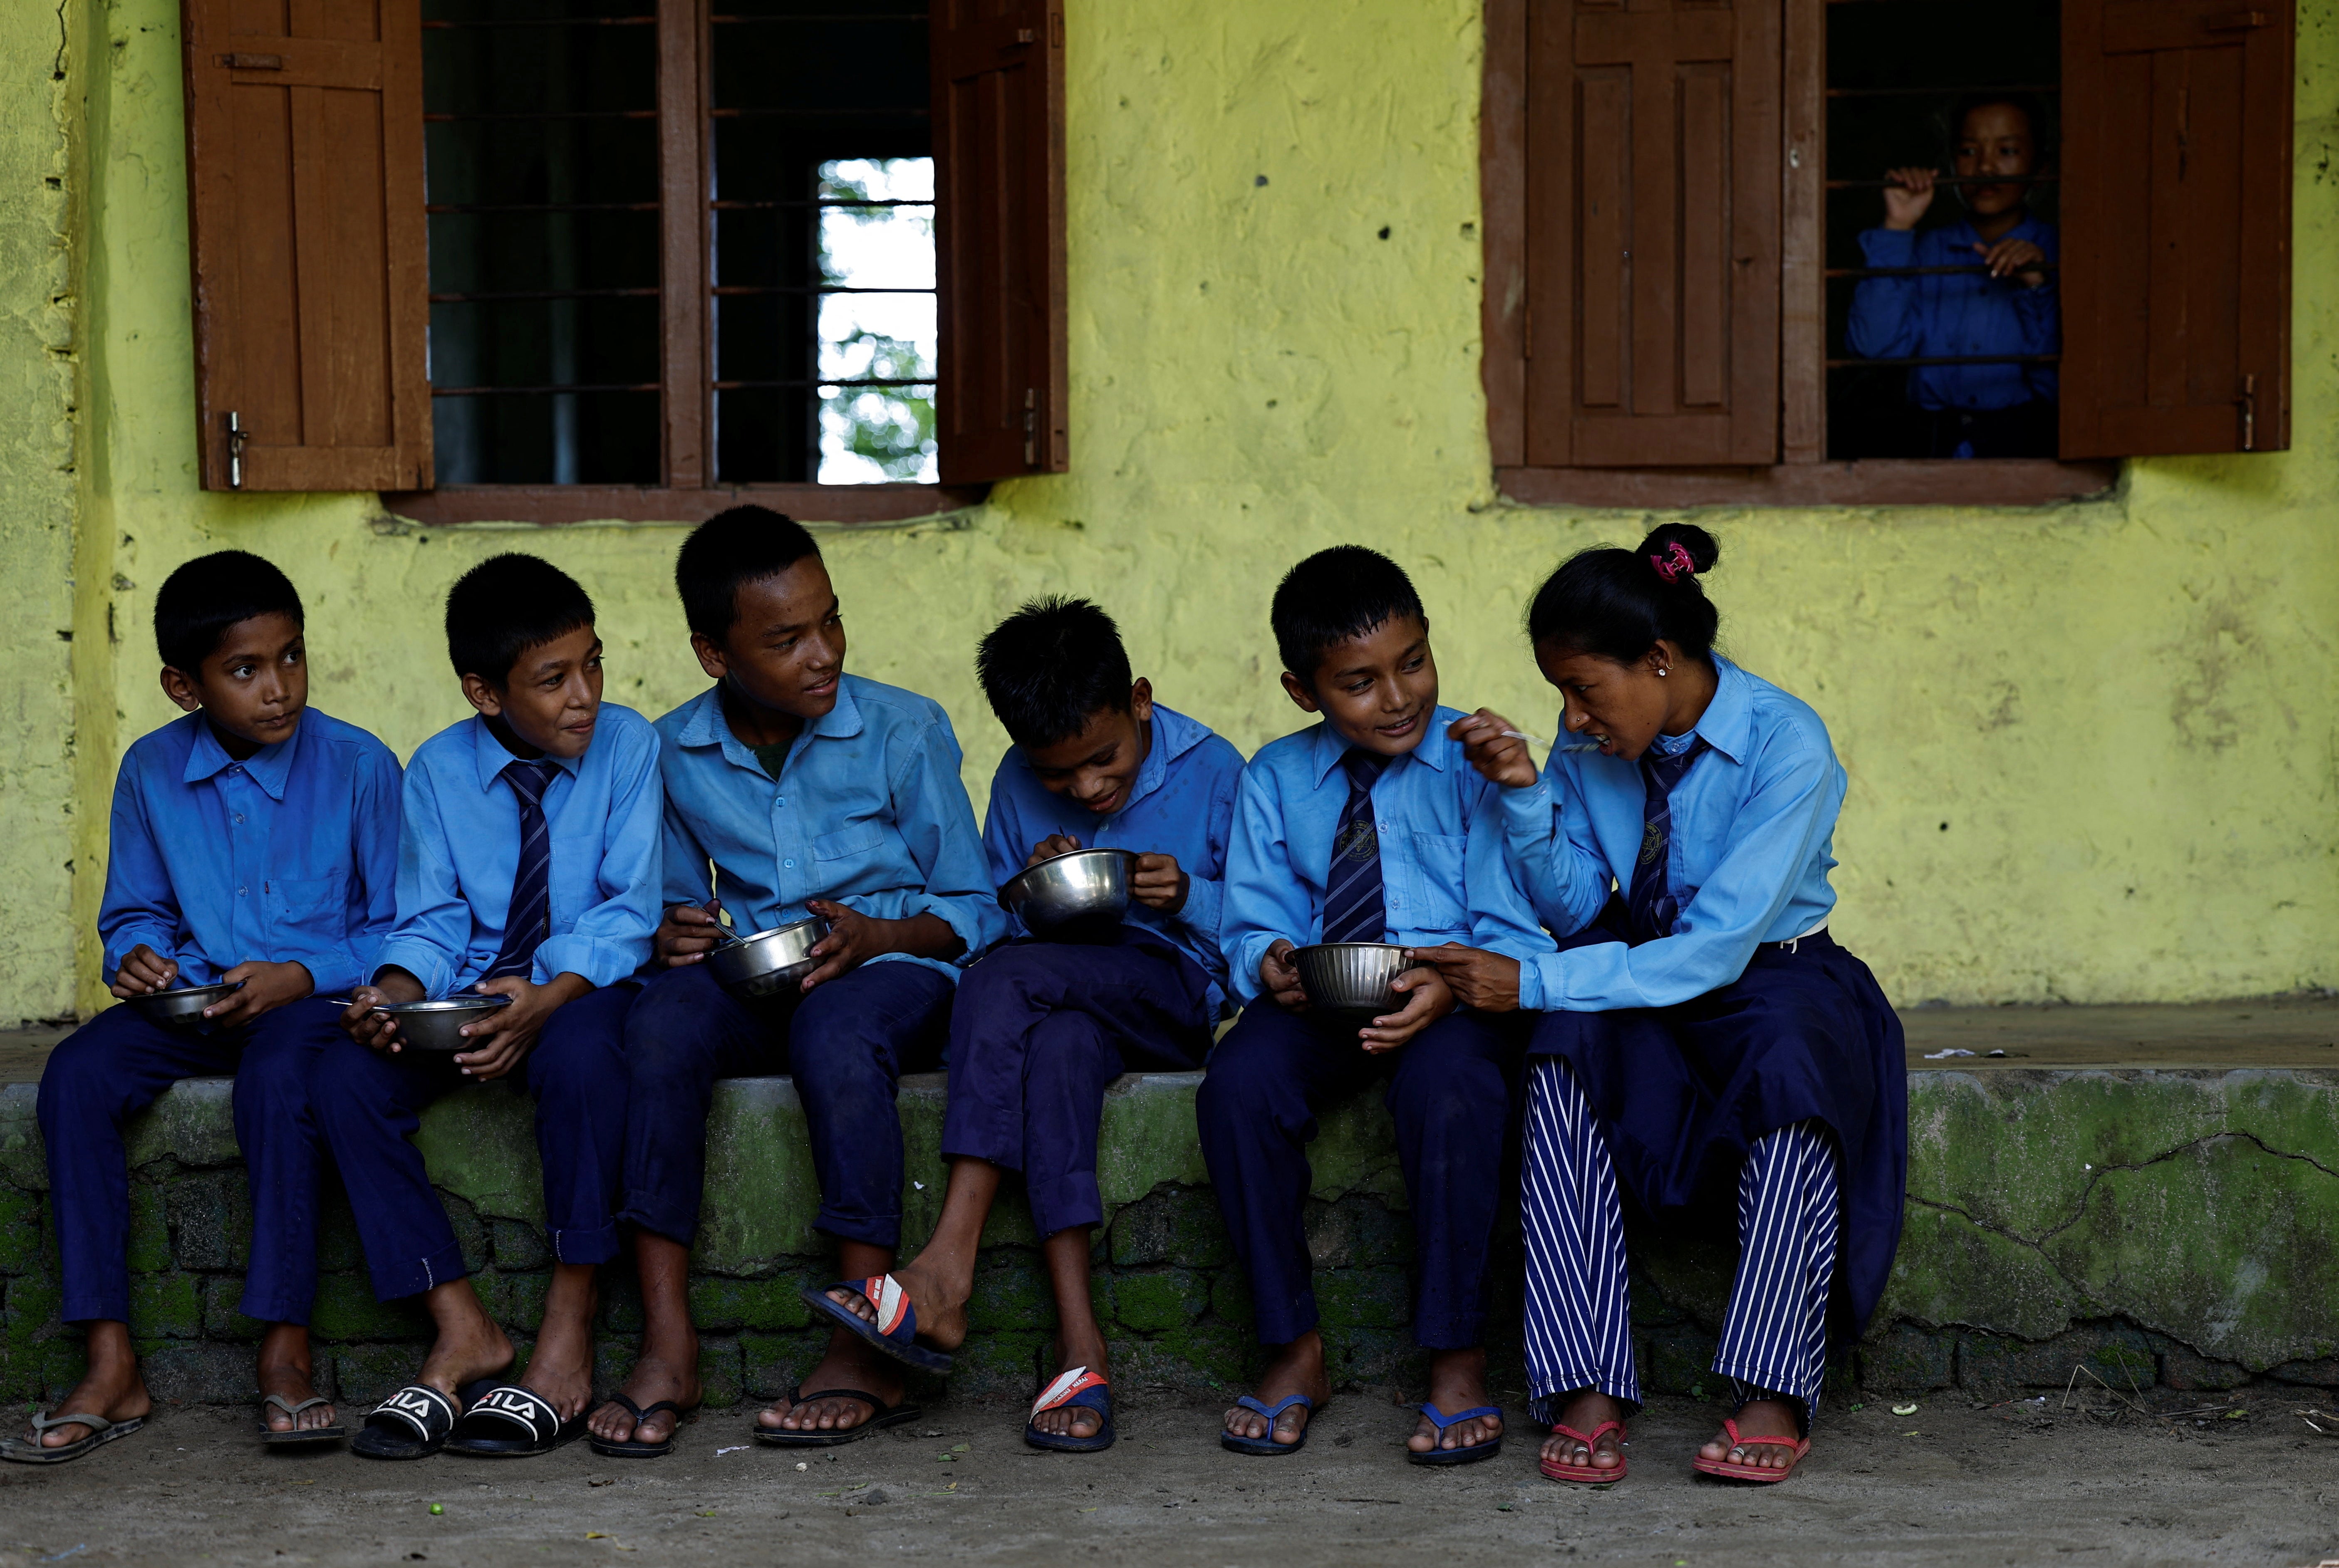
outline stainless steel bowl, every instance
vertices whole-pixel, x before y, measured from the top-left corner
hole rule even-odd
[[[1396,1011],[1404,1003],[1405,997],[1390,989],[1392,981],[1412,965],[1406,962],[1406,949],[1391,943],[1318,943],[1296,949],[1292,956],[1311,1006],[1331,1011],[1380,1015]]]
[[[1087,849],[1059,855],[1029,867],[1013,877],[1000,890],[999,902],[1038,936],[1062,941],[1103,934],[1119,924],[1131,902],[1130,883],[1138,856],[1125,850]]]
[[[710,952],[706,962],[719,984],[734,995],[745,998],[768,997],[795,988],[818,964],[809,955],[811,948],[831,932],[830,922],[816,916],[727,942]]]
[[[407,1048],[420,1051],[458,1052],[479,1048],[479,1041],[463,1037],[459,1031],[510,1004],[511,998],[499,994],[476,994],[438,1001],[382,1004],[372,1011],[393,1019],[397,1025],[396,1040]]]
[[[242,988],[243,981],[223,981],[204,985],[173,989],[129,999],[131,1005],[151,1021],[174,1027],[192,1030],[202,1026],[202,1010]]]

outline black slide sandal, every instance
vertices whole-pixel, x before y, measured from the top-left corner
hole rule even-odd
[[[622,1392],[610,1395],[608,1403],[619,1405],[632,1415],[637,1425],[652,1415],[662,1411],[674,1413],[677,1418],[673,1434],[661,1443],[650,1444],[633,1441],[611,1441],[588,1433],[587,1442],[593,1451],[604,1456],[643,1459],[666,1456],[673,1452],[683,1422],[695,1413],[696,1405],[686,1411],[672,1401],[661,1399],[646,1407],[638,1406]]]
[[[452,1398],[431,1386],[417,1384],[400,1389],[367,1415],[364,1425],[350,1443],[350,1452],[368,1458],[398,1461],[421,1459],[439,1452],[460,1416],[463,1405],[494,1387],[493,1379],[479,1379],[462,1386]]]
[[[302,1429],[296,1426],[280,1431],[267,1425],[266,1410],[271,1405],[296,1422],[300,1413],[321,1405],[330,1405],[334,1402],[320,1395],[293,1404],[281,1395],[270,1393],[262,1401],[262,1415],[258,1433],[265,1445],[271,1447],[291,1447],[342,1441],[348,1435],[346,1428],[338,1423],[329,1426]]]
[[[464,1413],[446,1442],[446,1451],[482,1457],[523,1457],[548,1454],[584,1435],[590,1408],[564,1422],[552,1405],[533,1391],[517,1385],[499,1385],[487,1392]]]
[[[834,1447],[863,1439],[876,1431],[919,1418],[923,1408],[907,1403],[888,1406],[871,1392],[851,1388],[830,1388],[804,1394],[799,1386],[789,1392],[790,1408],[828,1398],[848,1398],[867,1404],[875,1413],[870,1419],[847,1429],[826,1431],[794,1431],[765,1427],[758,1421],[752,1429],[755,1441],[775,1446],[802,1448]]]

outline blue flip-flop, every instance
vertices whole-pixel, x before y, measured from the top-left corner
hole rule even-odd
[[[1061,1373],[1045,1386],[1035,1398],[1024,1433],[1024,1441],[1031,1448],[1072,1453],[1100,1452],[1111,1446],[1116,1440],[1108,1381],[1085,1366],[1077,1366]],[[1033,1424],[1039,1415],[1061,1408],[1085,1408],[1098,1413],[1103,1422],[1098,1433],[1087,1437],[1041,1432]]]
[[[1223,1428],[1220,1436],[1221,1445],[1230,1451],[1249,1455],[1278,1455],[1295,1453],[1305,1446],[1313,1426],[1313,1416],[1318,1408],[1317,1402],[1303,1394],[1293,1394],[1270,1406],[1248,1395],[1239,1396],[1236,1404],[1267,1417],[1269,1430],[1267,1436],[1259,1438],[1241,1437]],[[1288,1444],[1277,1442],[1273,1435],[1278,1417],[1294,1405],[1304,1406],[1310,1414],[1310,1422],[1299,1430],[1297,1441]]]
[[[800,1292],[801,1298],[810,1307],[883,1354],[920,1369],[941,1375],[949,1375],[954,1363],[952,1356],[916,1343],[916,1314],[913,1304],[893,1276],[887,1274],[863,1279],[844,1281],[819,1289],[806,1285]],[[864,1296],[875,1310],[876,1321],[873,1323],[827,1295],[832,1290],[847,1290]]]
[[[1434,1448],[1425,1453],[1406,1449],[1407,1462],[1418,1465],[1454,1465],[1476,1462],[1495,1456],[1502,1448],[1503,1437],[1499,1433],[1492,1440],[1453,1449]],[[1432,1404],[1426,1402],[1417,1406],[1422,1415],[1430,1422],[1441,1435],[1451,1426],[1474,1418],[1491,1416],[1500,1418],[1504,1413],[1493,1405],[1472,1407],[1450,1415],[1444,1415]]]

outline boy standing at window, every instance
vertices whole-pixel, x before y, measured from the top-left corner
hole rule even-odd
[[[987,956],[962,981],[952,1021],[949,1101],[942,1148],[952,1167],[943,1213],[928,1247],[890,1279],[827,1292],[816,1305],[879,1349],[942,1370],[962,1340],[981,1236],[1004,1171],[1021,1171],[1058,1304],[1059,1334],[1023,1433],[1031,1447],[1098,1452],[1114,1442],[1105,1342],[1090,1298],[1091,1233],[1104,1218],[1094,1168],[1104,1091],[1124,1070],[1181,1071],[1199,1067],[1224,1005],[1226,971],[1219,949],[1225,860],[1242,756],[1205,726],[1155,702],[1150,681],[1135,679],[1112,618],[1087,600],[1046,597],[1028,604],[983,639],[977,667],[988,700],[1014,743],[994,774],[984,835],[992,879],[1003,884],[1030,865],[1089,846],[1130,851],[1132,903],[1123,922],[1094,942],[1019,941]],[[759,1436],[783,1445],[832,1442],[811,1404],[765,1418]],[[871,1298],[892,1286],[916,1310],[919,1336],[881,1334]]]
[[[1916,367],[1908,372],[1907,393],[1924,427],[1922,457],[1956,459],[2053,457],[2057,449],[2057,379],[2053,365],[2018,363],[2015,357],[2052,355],[2059,350],[2059,311],[2051,269],[2059,254],[2056,229],[2028,213],[2028,180],[2039,163],[2036,113],[2020,99],[1990,96],[1960,105],[1952,164],[1961,181],[2000,177],[2008,182],[1960,185],[1969,220],[1918,232],[1933,199],[1936,176],[1931,169],[1910,167],[1887,171],[1885,225],[1860,235],[1866,265],[1871,268],[1958,268],[1957,272],[1864,278],[1855,289],[1846,336],[1852,353],[1873,359],[2009,357],[2001,362]]]
[[[391,922],[400,777],[394,755],[370,734],[308,708],[303,606],[291,582],[266,560],[226,550],[182,565],[163,584],[153,610],[163,690],[187,715],[134,742],[118,770],[100,926],[113,995],[128,1001],[184,987],[234,983],[192,1027],[172,1027],[123,1004],[108,1010],[54,1048],[44,1068],[36,1107],[50,1174],[50,1210],[63,1271],[62,1320],[87,1325],[88,1372],[25,1438],[0,1442],[0,1457],[28,1463],[64,1463],[138,1428],[151,1408],[128,1329],[128,1194],[122,1126],[182,1077],[235,1074],[234,1119],[255,1215],[241,1312],[269,1325],[257,1356],[264,1439],[273,1444],[335,1441],[344,1435],[329,1403],[315,1395],[307,1326],[315,1289],[317,1150],[306,1085],[313,1060],[338,1035],[339,1006],[319,997],[358,982]]]
[[[1450,941],[1522,957],[1551,947],[1507,868],[1500,802],[1446,733],[1459,714],[1441,707],[1426,613],[1405,572],[1376,551],[1343,546],[1304,559],[1281,582],[1271,606],[1286,693],[1320,723],[1263,747],[1243,772],[1229,864],[1221,942],[1243,1015],[1213,1052],[1197,1105],[1203,1150],[1224,1218],[1250,1284],[1259,1339],[1274,1350],[1258,1389],[1225,1413],[1224,1446],[1260,1456],[1295,1452],[1329,1387],[1302,1219],[1312,1175],[1304,1149],[1325,1107],[1379,1079],[1393,1118],[1416,1229],[1415,1342],[1430,1353],[1430,1391],[1407,1457],[1417,1464],[1456,1464],[1492,1456],[1501,1446],[1502,1415],[1485,1400],[1485,1274],[1520,1038],[1456,1003],[1433,968],[1409,969],[1395,984],[1405,1004],[1361,1028],[1309,1009],[1291,953],[1301,944],[1362,942],[1430,947]]]
[[[318,1116],[347,1185],[379,1300],[423,1295],[438,1333],[419,1379],[372,1412],[352,1451],[382,1459],[418,1459],[445,1447],[489,1456],[542,1454],[581,1434],[591,1395],[596,1267],[617,1254],[616,1220],[625,1122],[624,1020],[656,926],[661,801],[656,734],[641,715],[603,700],[602,651],[590,597],[568,576],[534,556],[507,553],[474,567],[448,595],[449,653],[475,715],[424,742],[406,772],[396,928],[342,1021],[350,1035],[324,1055],[316,1073]],[[459,1085],[524,1071],[533,1097],[553,1276],[524,1378],[479,1390],[513,1362],[514,1348],[475,1295],[455,1236],[411,1136],[422,1109]],[[472,1046],[449,1057],[410,1050],[380,1004],[501,993],[510,1003],[463,1029]]]
[[[695,529],[677,557],[676,580],[698,661],[715,685],[658,721],[666,788],[665,916],[656,943],[665,971],[647,985],[627,1024],[631,1089],[623,1218],[634,1226],[646,1322],[641,1353],[622,1390],[593,1415],[594,1447],[608,1455],[646,1457],[671,1452],[676,1423],[698,1403],[697,1343],[687,1308],[687,1263],[703,1196],[706,1121],[716,1078],[787,1072],[804,1105],[822,1198],[816,1227],[837,1240],[844,1275],[883,1277],[899,1238],[905,1156],[894,1095],[899,1077],[939,1063],[959,972],[1005,932],[960,772],[961,754],[944,711],[930,698],[844,673],[846,646],[839,602],[814,540],[794,521],[752,505],[724,512]],[[703,965],[725,908],[741,934],[820,916],[833,924],[786,1014],[755,1010],[724,991]],[[807,1401],[839,1428],[903,1417],[898,1366],[840,1327],[804,1389],[841,1393]]]

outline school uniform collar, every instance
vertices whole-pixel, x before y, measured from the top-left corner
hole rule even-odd
[[[206,715],[200,712],[189,715],[195,735],[183,773],[183,783],[192,784],[208,780],[232,768],[240,767],[276,803],[283,800],[295,752],[307,727],[308,715],[304,712],[291,736],[284,741],[258,749],[252,757],[239,761],[227,754]]]
[[[1443,707],[1435,705],[1427,718],[1427,733],[1409,754],[1389,759],[1392,766],[1407,756],[1440,773],[1446,771],[1455,745],[1445,733],[1448,719]],[[1321,786],[1352,747],[1326,720],[1316,726],[1311,760],[1315,785]]]
[[[1753,685],[1752,677],[1718,654],[1713,658],[1718,678],[1715,694],[1692,732],[1712,747],[1735,763],[1743,764],[1752,748]]]
[[[514,761],[531,760],[518,758],[505,746],[487,725],[482,715],[475,714],[469,722],[478,784],[483,794],[494,792],[505,769]],[[584,758],[548,756],[538,760],[548,760],[573,777],[580,771]]]
[[[1150,743],[1146,758],[1141,763],[1124,811],[1160,788],[1165,783],[1171,764],[1211,735],[1208,727],[1157,703],[1152,713]]]
[[[765,772],[750,749],[735,736],[724,714],[719,682],[693,700],[691,712],[676,739],[685,748],[719,747],[729,762],[762,775]],[[837,702],[830,711],[801,732],[790,747],[787,762],[791,763],[814,738],[849,738],[862,734],[866,725],[854,692],[857,677],[840,674]]]

